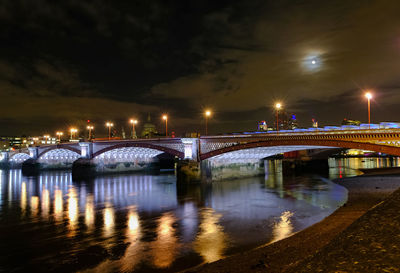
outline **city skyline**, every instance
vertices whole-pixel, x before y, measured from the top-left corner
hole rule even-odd
[[[203,132],[205,124],[204,110],[209,107],[214,113],[208,125],[210,134],[240,131],[256,130],[258,121],[265,120],[272,125],[274,121],[274,103],[281,100],[287,113],[296,113],[300,127],[309,127],[314,117],[323,125],[337,125],[345,118],[360,120],[367,124],[367,109],[364,92],[371,89],[375,97],[371,101],[371,122],[396,121],[400,111],[397,106],[400,94],[397,72],[400,67],[400,19],[395,12],[400,6],[396,1],[353,1],[349,3],[334,0],[328,5],[319,1],[282,1],[277,2],[249,1],[245,3],[228,1],[176,2],[168,4],[162,1],[120,3],[68,1],[58,4],[42,0],[36,2],[10,1],[1,4],[0,15],[2,41],[0,59],[0,135],[34,135],[51,134],[72,126],[85,126],[88,119],[96,122],[96,129],[108,130],[102,124],[108,120],[114,121],[118,130],[123,126],[129,135],[129,119],[133,117],[139,119],[138,130],[150,112],[159,130],[163,130],[162,114],[169,113],[168,127],[178,135],[187,132]]]

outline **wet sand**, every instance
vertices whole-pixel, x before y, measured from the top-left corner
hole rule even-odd
[[[400,198],[400,176],[361,176],[336,180],[335,183],[343,186],[348,189],[348,201],[332,214],[320,222],[283,240],[248,251],[231,256],[213,263],[202,265],[184,272],[375,272],[385,270],[389,272],[398,272],[399,267],[390,269],[393,259],[397,259],[400,264],[400,244],[396,244],[400,239]],[[381,259],[380,263],[373,258],[379,250]],[[385,252],[387,257],[391,257],[390,262],[384,257]],[[383,247],[390,242],[394,242],[391,246]],[[374,253],[370,252],[371,246],[376,250]],[[385,238],[385,243],[380,242],[380,238]],[[387,227],[391,233],[381,227]],[[387,238],[386,234],[390,234],[392,238]],[[370,238],[366,242],[364,238]]]

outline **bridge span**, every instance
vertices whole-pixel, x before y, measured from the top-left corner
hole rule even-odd
[[[339,130],[304,132],[263,133],[245,134],[235,134],[215,136],[206,136],[198,138],[162,138],[100,141],[88,141],[64,143],[53,145],[36,146],[10,152],[2,152],[0,156],[0,165],[13,168],[19,167],[23,164],[30,162],[37,165],[41,169],[61,169],[70,168],[78,161],[83,161],[95,168],[96,172],[115,172],[137,170],[141,170],[154,163],[160,154],[165,153],[182,160],[194,162],[210,162],[214,164],[229,161],[239,162],[254,162],[269,156],[285,152],[310,149],[345,148],[368,150],[396,156],[400,156],[400,129],[374,129],[370,130]]]

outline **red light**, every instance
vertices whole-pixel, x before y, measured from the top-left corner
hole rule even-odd
[[[88,118],[87,123],[90,123],[90,120]]]

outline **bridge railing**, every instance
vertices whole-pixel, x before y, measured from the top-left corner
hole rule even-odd
[[[294,131],[275,131],[247,133],[239,133],[227,134],[215,136],[201,136],[200,139],[211,139],[228,138],[226,137],[233,138],[242,138],[263,137],[289,136],[294,136],[299,135],[297,136],[324,135],[335,135],[358,134],[400,134],[400,129],[372,129],[342,130],[344,129],[338,130],[331,130],[320,129],[313,131],[302,132]]]

